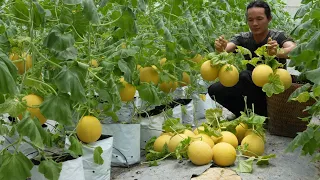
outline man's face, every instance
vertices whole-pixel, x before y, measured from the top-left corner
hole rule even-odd
[[[256,35],[258,35],[264,33],[268,28],[268,24],[272,18],[268,19],[265,13],[265,9],[264,8],[256,7],[252,7],[254,8],[249,8],[247,12],[247,18],[248,24],[252,33]]]

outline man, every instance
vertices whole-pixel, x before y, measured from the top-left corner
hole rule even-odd
[[[215,47],[217,52],[231,52],[235,51],[237,45],[249,49],[254,57],[258,56],[253,52],[260,47],[266,44],[270,45],[267,50],[269,55],[276,55],[277,60],[285,65],[288,54],[295,48],[296,44],[281,31],[271,30],[268,29],[268,23],[272,20],[270,7],[266,2],[258,0],[252,2],[248,5],[246,14],[247,22],[251,31],[249,32],[245,32],[235,35],[229,42],[221,35],[215,42]],[[233,113],[237,117],[241,115],[239,111],[244,111],[245,107],[244,98],[246,95],[248,108],[252,108],[251,104],[254,104],[254,112],[259,115],[267,116],[266,94],[262,90],[262,88],[255,85],[251,78],[254,66],[247,64],[247,70],[240,72],[239,81],[234,87],[225,87],[220,83],[218,82],[212,85],[208,88],[208,92],[212,99],[214,99],[223,106]],[[281,49],[277,51],[278,45]],[[246,57],[247,61],[248,57]]]

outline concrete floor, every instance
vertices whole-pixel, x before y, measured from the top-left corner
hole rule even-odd
[[[270,160],[269,166],[259,167],[255,165],[252,173],[238,173],[243,180],[319,180],[320,176],[320,162],[314,163],[310,162],[311,157],[299,156],[299,151],[295,151],[294,153],[284,153],[284,151],[292,139],[292,138],[281,137],[267,134],[267,142],[265,148],[265,154],[277,154],[276,158]],[[202,174],[211,164],[200,166],[195,166],[189,160],[180,161],[172,159],[168,159],[161,162],[160,166],[149,167],[145,164],[138,164],[128,168],[116,167],[112,167],[111,174],[111,179],[118,180],[185,180],[190,179],[193,174]],[[236,167],[232,166],[231,169]]]

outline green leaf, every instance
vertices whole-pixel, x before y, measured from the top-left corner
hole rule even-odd
[[[85,86],[85,81],[86,79],[89,66],[88,64],[82,63],[77,61],[73,61],[71,67],[68,69],[71,71],[76,75],[77,75],[78,78],[83,86]]]
[[[316,9],[312,9],[310,13],[311,15],[309,16],[313,19],[318,19],[319,21],[320,17],[320,8],[314,8]]]
[[[260,57],[264,56],[265,57],[269,57],[268,53],[267,52],[267,46],[265,45],[258,48],[258,49],[254,51],[256,55],[258,55]]]
[[[240,160],[236,169],[237,172],[240,173],[238,172],[243,173],[251,173],[253,169],[253,162],[255,158],[253,157],[248,158],[250,159],[244,160]]]
[[[83,0],[83,12],[86,18],[91,22],[95,24],[99,24],[100,22],[99,16],[97,10],[97,9],[95,5],[93,0]]]
[[[6,64],[2,61],[0,61],[0,93],[7,94],[16,94],[17,92],[17,88],[16,83],[13,77],[10,73],[9,69],[8,69]]]
[[[311,6],[312,8],[312,2],[307,3],[309,4],[301,5],[300,7],[295,14],[294,19],[300,18],[304,16],[308,11],[309,13]]]
[[[170,118],[168,119],[163,123],[162,128],[165,132],[181,132],[185,130],[187,128],[182,124],[180,123],[180,119],[178,118],[174,119],[176,118]]]
[[[65,66],[60,72],[55,78],[54,76],[54,81],[60,92],[68,94],[70,93],[70,99],[76,102],[85,102],[86,100],[85,95],[85,91],[79,79],[78,75],[70,70]]]
[[[54,161],[51,159],[47,160],[41,161],[39,166],[38,171],[44,175],[44,177],[48,179],[49,180],[58,180],[60,175],[60,173],[62,169],[62,163],[58,163]]]
[[[19,122],[17,126],[17,130],[21,136],[26,136],[36,145],[41,148],[45,147],[43,142],[48,138],[48,134],[42,127],[39,120],[35,118],[25,117],[27,118],[24,118],[20,121]]]
[[[305,84],[302,86],[298,88],[289,96],[288,100],[289,102],[293,100],[293,99],[298,97],[301,93],[308,91],[311,87],[312,86],[308,83],[306,84]]]
[[[313,91],[314,98],[315,97],[319,97],[320,95],[320,85],[318,85],[314,88],[313,88],[312,92]]]
[[[104,161],[101,156],[102,152],[103,154],[103,149],[99,146],[95,148],[94,151],[94,162],[97,164],[101,165],[105,162]]]
[[[313,128],[308,126],[306,130],[302,132],[298,132],[297,134],[298,134],[289,144],[286,149],[285,152],[293,152],[296,148],[305,146],[314,136],[314,130]]]
[[[70,139],[71,146],[67,149],[71,151],[70,154],[74,157],[76,157],[83,154],[82,148],[82,144],[78,139],[73,136],[71,136]]]
[[[305,63],[306,59],[308,62],[312,60],[316,57],[316,52],[309,50],[306,49],[307,43],[303,43],[301,44],[300,44],[294,49],[289,53],[290,58],[297,64],[299,65],[300,64]]]
[[[73,15],[73,26],[74,26],[76,31],[80,36],[84,37],[88,31],[89,21],[82,12],[79,11],[74,14]]]
[[[10,116],[15,117],[16,117],[23,113],[27,108],[24,104],[16,99],[14,99],[8,98],[4,103],[0,104],[0,114],[3,114],[8,113]]]
[[[129,36],[129,37],[137,34],[137,29],[135,19],[135,15],[133,11],[128,7],[124,7],[126,8],[122,9],[121,15],[119,19],[116,21],[116,25],[123,30],[126,35]]]
[[[18,75],[18,73],[17,68],[4,52],[1,49],[0,51],[0,62],[2,62],[6,65],[4,66],[3,67],[3,63],[2,66],[1,64],[2,68],[6,68],[5,67],[6,66],[13,79],[16,80]]]
[[[157,166],[159,161],[164,160],[166,158],[171,156],[173,154],[169,152],[168,146],[166,143],[163,147],[162,151],[160,152],[155,151],[153,150],[149,150],[146,155],[146,160],[149,161],[149,165],[152,166]]]
[[[37,27],[42,26],[42,28],[45,24],[45,16],[46,14],[44,9],[39,2],[35,1],[33,1],[33,21],[34,27]]]
[[[156,87],[148,83],[142,83],[141,85],[137,87],[137,89],[139,93],[141,99],[155,105],[159,105],[160,103],[160,101],[159,96],[158,96]]]
[[[128,65],[127,62],[122,59],[121,58],[118,62],[118,66],[120,70],[124,73],[124,77],[127,82],[131,82],[132,81],[131,74],[132,74],[131,69]]]
[[[291,35],[297,36],[298,37],[302,36],[303,32],[305,32],[308,28],[309,30],[312,25],[313,20],[311,19],[307,21],[296,26],[292,32],[291,31]]]
[[[310,99],[310,95],[309,92],[304,92],[300,93],[297,97],[291,99],[291,100],[301,102],[299,103],[306,102]]]
[[[148,152],[151,150],[154,150],[154,143],[157,138],[157,136],[153,136],[155,137],[150,138],[146,144],[145,147],[145,151]]]
[[[46,98],[45,99],[43,103],[41,104],[40,109],[41,112],[46,118],[54,120],[63,125],[73,125],[72,119],[71,104],[70,100],[68,96],[63,94],[58,94],[60,95],[51,95]]]
[[[250,117],[247,122],[251,124],[260,125],[262,125],[265,121],[267,117],[256,115],[254,115]]]
[[[250,60],[242,60],[242,63],[243,65],[250,64],[254,66],[258,65],[257,64],[260,60],[260,58],[256,57],[255,57]]]
[[[245,55],[249,55],[250,59],[252,59],[252,54],[250,50],[246,48],[239,46],[237,46],[236,52],[240,53],[244,56]]]
[[[275,74],[270,74],[269,77],[269,82],[264,85],[262,89],[264,93],[265,91],[268,97],[270,97],[274,94],[279,94],[285,91],[284,86],[280,79],[279,75]]]
[[[189,145],[191,142],[191,138],[189,137],[187,138],[182,140],[177,146],[175,150],[175,154],[176,158],[181,160],[181,159],[185,158],[188,159],[188,152],[187,154]]]
[[[263,156],[259,156],[256,164],[259,165],[268,165],[269,163],[269,159],[274,158],[276,158],[276,155],[274,154],[268,154],[270,155]]]
[[[207,109],[205,113],[205,117],[207,120],[212,126],[213,127],[215,128],[218,127],[218,122],[220,117],[222,117],[222,113],[223,113],[222,109],[218,108],[214,108],[216,109]]]
[[[317,31],[312,37],[309,41],[309,42],[306,47],[307,50],[316,51],[320,51],[320,31]]]
[[[53,54],[59,59],[66,60],[72,59],[76,59],[77,57],[77,51],[75,47],[73,46],[75,41],[73,36],[72,34],[68,32],[70,25],[66,24],[58,24],[51,29],[48,35],[45,39],[44,42],[44,46],[45,46],[50,49]]]
[[[22,23],[26,23],[27,25],[30,18],[29,17],[29,12],[27,4],[24,3],[26,2],[19,0],[18,0],[14,2],[12,8],[11,6],[11,11],[17,19],[17,22]]]
[[[9,130],[7,126],[2,123],[0,125],[0,134],[1,136],[6,135],[9,133]]]
[[[29,159],[24,155],[20,152],[16,152],[15,154],[11,154],[6,150],[5,149],[5,153],[2,154],[2,161],[0,169],[0,180],[24,180],[31,176],[30,172],[33,166],[33,164],[30,159]]]
[[[314,137],[312,138],[308,141],[306,143],[303,147],[302,150],[303,151],[302,155],[308,155],[306,154],[312,155],[316,152],[319,152],[317,151],[319,148],[319,143]]]
[[[306,72],[306,75],[307,79],[314,83],[318,85],[320,85],[320,68]],[[319,41],[320,43],[320,38]]]

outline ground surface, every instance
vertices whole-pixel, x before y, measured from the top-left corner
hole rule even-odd
[[[299,151],[292,153],[284,153],[284,150],[292,139],[290,138],[275,136],[267,134],[267,140],[265,152],[267,155],[272,153],[278,155],[275,159],[270,160],[270,164],[268,166],[260,167],[254,166],[254,169],[252,173],[241,173],[239,174],[243,180],[318,180],[320,177],[320,163],[312,163],[310,157],[299,156]],[[180,162],[177,160],[164,160],[159,166],[149,167],[145,164],[139,164],[128,168],[116,167],[112,167],[111,175],[114,180],[179,180],[190,179],[193,174],[200,174],[210,167],[211,164],[203,166],[194,166],[190,161],[184,161]],[[236,168],[234,166],[229,168]]]

